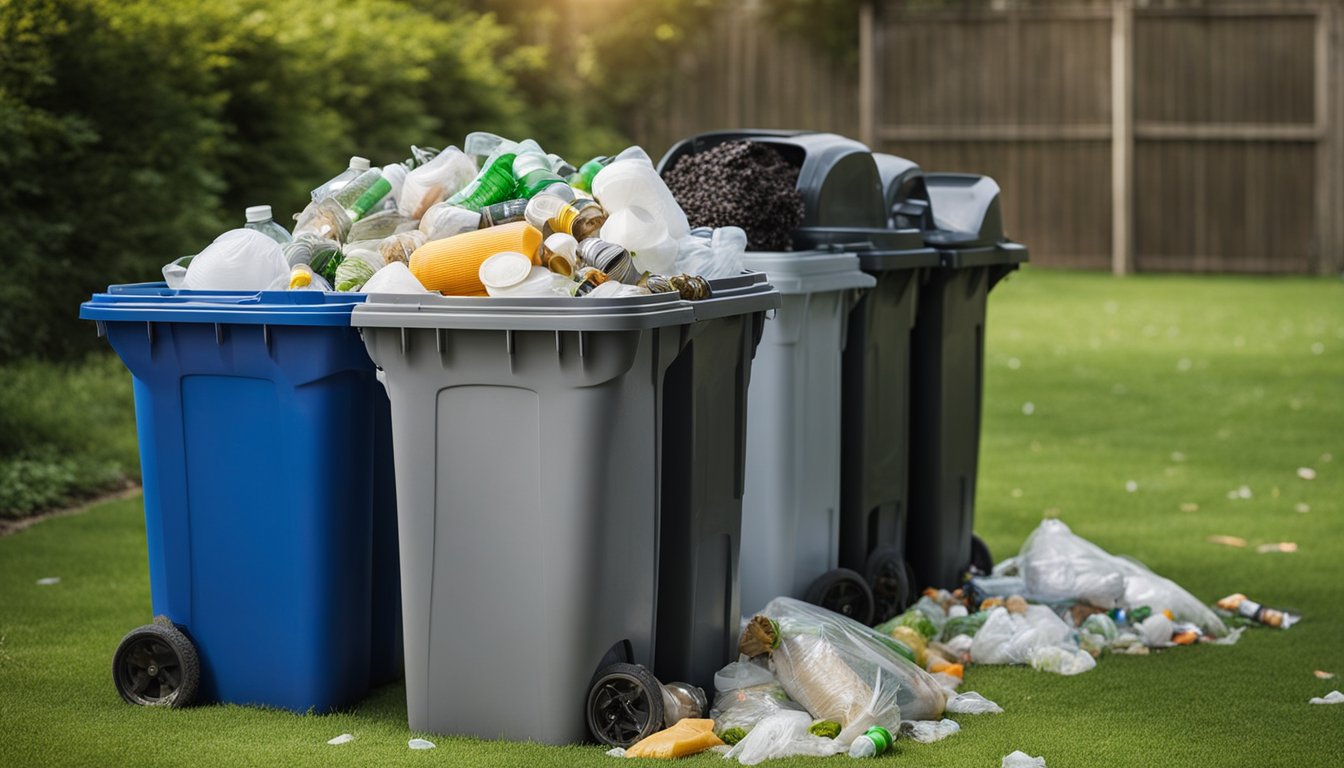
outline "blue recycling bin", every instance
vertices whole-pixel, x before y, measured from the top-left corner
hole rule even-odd
[[[114,680],[123,698],[133,703],[182,706],[194,699],[323,712],[349,707],[376,685],[398,678],[402,669],[401,610],[389,401],[349,314],[363,295],[297,291],[251,293],[175,291],[156,283],[110,287],[81,306],[80,317],[95,321],[132,374],[142,470],[152,605],[156,623],[129,633],[114,659]]]

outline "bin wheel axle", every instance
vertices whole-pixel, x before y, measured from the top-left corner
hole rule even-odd
[[[599,672],[589,691],[586,712],[589,728],[594,738],[606,745],[625,748],[663,728],[664,714],[661,685],[648,669],[640,665],[621,662],[609,665]]]
[[[155,623],[143,626],[131,631],[123,638],[114,655],[112,672],[114,684],[121,697],[128,703],[141,706],[185,707],[192,703],[199,689],[200,675],[199,657],[193,644],[180,630],[165,620],[156,619]]]

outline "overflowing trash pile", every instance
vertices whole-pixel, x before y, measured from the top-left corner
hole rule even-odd
[[[1146,654],[1158,649],[1202,643],[1234,645],[1249,622],[1287,629],[1301,617],[1262,606],[1239,594],[1218,601],[1216,610],[1136,561],[1113,555],[1073,533],[1061,520],[1046,520],[1028,537],[1018,555],[999,564],[990,575],[971,577],[964,587],[953,591],[929,589],[908,610],[872,628],[820,607],[789,598],[777,598],[743,623],[738,659],[715,676],[715,695],[707,720],[695,711],[694,739],[686,729],[661,731],[625,750],[611,750],[617,756],[672,757],[712,749],[749,766],[780,757],[847,755],[858,757],[881,755],[897,738],[929,743],[960,733],[961,725],[946,714],[997,714],[1004,708],[974,692],[958,692],[967,665],[1029,665],[1040,671],[1072,676],[1094,669],[1103,653]],[[1004,765],[1045,765],[1042,758],[1015,753],[1004,758]]]
[[[692,301],[710,296],[709,280],[739,273],[748,235],[737,226],[691,228],[685,214],[643,150],[633,146],[615,156],[594,158],[577,168],[530,140],[516,142],[486,133],[472,133],[462,146],[442,150],[414,147],[406,160],[376,168],[364,157],[352,157],[348,168],[312,190],[310,203],[296,215],[292,232],[274,220],[269,205],[248,208],[245,227],[225,232],[198,254],[178,259],[162,268],[168,287],[201,290],[309,290],[509,297],[548,296],[603,298],[672,292]]]

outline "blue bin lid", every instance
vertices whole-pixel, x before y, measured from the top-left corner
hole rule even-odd
[[[349,327],[352,308],[366,300],[366,294],[311,291],[263,291],[255,292],[184,290],[171,289],[163,282],[112,285],[104,292],[95,294],[80,307],[80,319],[107,322],[146,322],[223,323],[261,325],[328,326]]]

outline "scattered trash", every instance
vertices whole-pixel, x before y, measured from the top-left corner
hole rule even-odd
[[[957,722],[946,718],[939,721],[902,721],[900,728],[900,735],[921,743],[933,743],[944,739],[959,732],[961,728]]]
[[[1337,676],[1333,673],[1328,672],[1321,670],[1315,670],[1313,674],[1319,679],[1324,680],[1334,679]]]
[[[891,746],[893,739],[891,733],[886,729],[879,726],[872,726],[863,734],[854,740],[850,747],[848,754],[850,758],[865,758],[878,756],[886,752]]]
[[[427,740],[419,738],[415,738],[408,741],[408,747],[413,750],[424,750],[436,748],[436,744]]]
[[[1002,758],[1001,768],[1046,768],[1046,763],[1044,757],[1032,757],[1020,751],[1016,751]]]
[[[342,745],[354,741],[355,737],[349,733],[344,733],[327,741],[327,744],[332,745]]]
[[[1033,402],[1028,401],[1024,403],[1021,410],[1024,415],[1030,415],[1034,414],[1036,407]]]
[[[1240,537],[1225,535],[1210,535],[1206,540],[1210,543],[1239,548],[1245,547],[1247,544],[1246,540]]]
[[[1316,479],[1317,474],[1314,469],[1306,467],[1299,467],[1297,470],[1297,476],[1304,480],[1312,480]]]
[[[1257,546],[1256,551],[1261,554],[1274,553],[1293,553],[1297,552],[1298,548],[1297,544],[1293,542],[1278,542],[1276,543],[1268,543]]]
[[[614,747],[606,752],[605,755],[610,757],[623,758],[626,756],[626,750],[621,747]]]
[[[733,662],[721,669],[714,677],[716,696],[709,716],[715,722],[718,735],[726,743],[735,744],[765,718],[783,711],[805,712],[802,706],[792,701],[771,672],[760,665],[748,662]]]
[[[1137,491],[1139,487],[1137,482],[1132,480],[1128,480],[1125,485],[1125,491],[1132,493]]]
[[[724,743],[714,733],[715,722],[709,719],[685,718],[666,729],[653,734],[636,743],[625,750],[625,757],[635,758],[639,757],[667,759],[681,757],[699,753]]]
[[[977,692],[964,692],[951,697],[947,703],[945,711],[949,713],[964,714],[999,714],[1004,712],[1003,708],[994,702],[987,699]]]
[[[1287,629],[1302,619],[1299,615],[1275,609],[1269,608],[1251,600],[1242,594],[1237,593],[1219,600],[1216,604],[1218,608],[1268,626]]]
[[[766,760],[799,756],[826,757],[844,752],[849,746],[839,740],[820,737],[807,732],[813,718],[806,712],[784,711],[761,720],[754,729],[724,755],[725,759],[735,759],[745,765],[756,765]]]
[[[35,584],[42,586],[49,586],[59,584],[62,579],[59,577],[45,577],[37,580]]]
[[[1247,485],[1243,485],[1228,492],[1227,497],[1234,500],[1241,499],[1250,499],[1253,495],[1251,490]]]
[[[1310,512],[1311,508],[1308,504],[1304,503],[1299,503],[1295,505],[1295,511],[1299,513],[1306,513]]]
[[[1185,502],[1180,505],[1180,511],[1185,512],[1195,512],[1199,510],[1199,506],[1197,503],[1189,502]]]
[[[1339,704],[1344,703],[1344,694],[1337,690],[1335,690],[1323,697],[1314,697],[1308,701],[1311,704],[1318,704],[1322,705]]]

